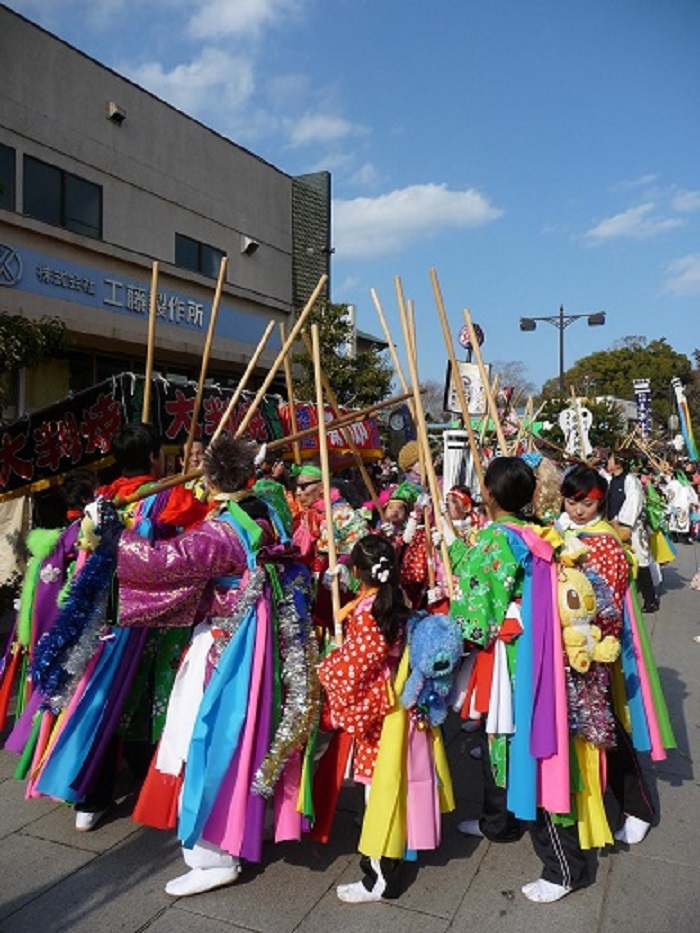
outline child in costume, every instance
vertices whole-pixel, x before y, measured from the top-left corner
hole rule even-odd
[[[397,699],[408,676],[408,652],[403,650],[406,633],[407,612],[399,587],[392,545],[380,536],[363,537],[353,548],[351,559],[354,574],[361,584],[357,599],[343,609],[344,633],[342,646],[332,651],[322,662],[318,673],[325,691],[331,725],[339,730],[333,738],[331,756],[340,763],[334,769],[335,776],[344,772],[343,761],[352,756],[355,780],[366,786],[367,804],[360,843],[362,880],[336,888],[339,899],[350,904],[397,898],[401,891],[400,865],[406,849],[435,848],[439,835],[439,793],[445,809],[453,807],[439,729],[418,728],[414,712],[405,710]],[[434,768],[442,771],[442,785],[439,789]],[[317,775],[316,791],[324,782]]]
[[[654,807],[634,748],[651,750],[651,737],[643,726],[657,722],[661,733],[655,743],[654,756],[658,759],[665,757],[664,747],[673,747],[674,742],[650,649],[642,650],[643,623],[636,613],[636,601],[630,588],[632,575],[631,560],[611,525],[603,519],[608,483],[596,470],[581,463],[567,472],[562,483],[562,493],[565,511],[557,523],[565,538],[564,554],[577,551],[571,545],[572,538],[581,547],[577,565],[595,582],[598,607],[597,622],[603,637],[611,636],[622,641],[626,655],[612,665],[594,663],[585,675],[568,670],[570,705],[576,707],[583,682],[589,707],[598,711],[598,715],[587,715],[585,710],[572,709],[571,718],[578,731],[596,745],[604,749],[608,784],[620,806],[623,817],[623,823],[614,834],[615,839],[626,844],[636,844],[644,840],[654,817]],[[622,683],[624,666],[631,675],[635,660],[639,676],[627,678],[627,688],[634,691],[636,682],[653,680],[657,686],[653,709],[639,710],[639,695],[630,699],[637,708],[635,718],[636,734],[630,735],[633,731],[628,702]],[[617,687],[613,705],[613,682]]]
[[[44,710],[27,795],[46,795],[76,804],[75,828],[82,832],[94,829],[112,803],[119,759],[122,752],[139,785],[143,779],[165,719],[165,710],[179,660],[189,638],[188,631],[164,632],[144,627],[123,628],[116,626],[117,607],[113,598],[116,559],[112,550],[98,546],[99,539],[92,534],[93,520],[87,515],[81,525],[81,546],[89,555],[75,580],[53,627],[38,644],[32,673],[44,696]],[[118,530],[125,522],[150,541],[173,537],[181,527],[202,520],[208,508],[180,486],[123,508],[127,497],[146,490],[155,482],[160,468],[160,437],[151,425],[130,423],[117,432],[110,447],[121,475],[109,485],[98,488],[99,503],[121,502],[121,514],[112,506],[110,513]]]
[[[242,860],[260,861],[267,799],[276,795],[275,839],[299,839],[302,819],[295,806],[301,776],[302,752],[317,719],[319,696],[316,643],[309,613],[309,576],[288,546],[291,521],[282,487],[266,479],[251,486],[254,475],[254,445],[222,434],[205,453],[203,467],[214,508],[203,523],[173,540],[152,545],[127,531],[119,539],[118,564],[122,624],[176,627],[196,625],[193,638],[180,667],[170,699],[163,736],[134,813],[137,820],[163,829],[177,824],[188,872],[166,884],[166,894],[188,896],[232,883],[240,873]]]
[[[86,469],[78,469],[66,475],[60,491],[65,507],[66,526],[58,528],[34,528],[28,535],[26,544],[30,556],[22,587],[19,608],[14,630],[10,638],[6,660],[0,673],[0,729],[4,729],[9,701],[16,688],[15,725],[5,747],[14,752],[31,755],[32,749],[27,747],[34,718],[41,704],[42,698],[40,692],[33,692],[29,673],[36,645],[44,634],[50,630],[58,614],[61,602],[74,574],[79,554],[80,523],[85,505],[93,500],[97,481],[96,473]],[[26,760],[16,772],[17,778],[26,776]]]
[[[520,819],[535,819],[535,765],[529,753],[530,714],[533,705],[527,681],[523,678],[520,739],[515,755],[508,755],[515,740],[516,724],[512,693],[517,693],[517,685],[512,683],[513,671],[531,669],[533,652],[531,634],[521,661],[519,636],[523,633],[522,607],[527,571],[531,578],[532,548],[538,546],[541,561],[548,567],[553,558],[553,547],[537,536],[523,517],[523,511],[531,502],[536,486],[536,478],[531,468],[520,458],[497,457],[490,462],[485,474],[482,494],[490,522],[478,534],[472,547],[456,536],[445,521],[443,528],[455,579],[455,591],[451,606],[452,617],[460,624],[467,647],[471,649],[466,662],[471,670],[462,710],[462,718],[485,721],[485,732],[481,737],[481,759],[483,763],[484,799],[480,820],[463,820],[457,828],[466,835],[485,836],[492,841],[509,842],[521,838],[525,829]],[[528,541],[521,538],[527,531]]]

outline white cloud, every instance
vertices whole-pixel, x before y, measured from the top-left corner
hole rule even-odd
[[[232,56],[222,50],[211,48],[204,48],[199,55],[187,63],[179,64],[169,71],[164,70],[160,62],[150,62],[134,68],[123,67],[123,71],[143,87],[194,117],[201,119],[223,106],[236,109],[248,101],[254,89],[253,70],[250,62],[244,58]]]
[[[290,125],[289,137],[292,147],[315,144],[325,144],[349,137],[367,133],[364,128],[345,119],[330,114],[316,113],[307,113],[294,123]]]
[[[210,40],[235,37],[258,38],[264,30],[296,16],[305,7],[305,0],[198,0],[196,12],[190,18],[188,29],[193,38]]]
[[[677,211],[685,213],[700,210],[700,190],[695,190],[691,191],[685,190],[679,190],[674,195],[672,199],[672,207]]]
[[[504,212],[493,206],[486,197],[473,189],[452,192],[444,185],[431,183],[398,189],[378,197],[333,201],[333,242],[341,258],[373,258],[399,252],[422,237],[431,236],[445,229],[463,228],[479,226],[498,219]]]
[[[590,242],[597,243],[623,238],[630,239],[647,239],[683,225],[683,221],[676,218],[664,218],[650,216],[657,206],[652,202],[647,202],[612,216],[601,221],[584,234],[584,238]]]
[[[381,176],[375,165],[369,162],[364,162],[352,175],[350,179],[350,183],[366,189],[376,189],[379,185],[381,181]]]
[[[650,186],[656,182],[658,176],[656,174],[648,173],[633,179],[622,180],[613,186],[613,191],[627,191],[633,189],[637,189]]]
[[[667,264],[668,277],[664,291],[680,297],[700,295],[700,254],[692,254],[674,260]]]

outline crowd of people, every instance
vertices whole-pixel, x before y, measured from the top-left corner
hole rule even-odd
[[[403,862],[440,845],[441,813],[455,809],[451,775],[442,733],[447,715],[458,715],[477,741],[484,788],[481,818],[460,821],[459,832],[503,843],[529,835],[543,869],[522,891],[531,902],[549,903],[592,883],[586,853],[614,843],[640,844],[656,818],[638,756],[661,760],[675,743],[642,614],[658,610],[662,570],[677,546],[698,536],[697,472],[693,463],[668,476],[648,475],[635,451],[598,452],[591,463],[560,464],[535,451],[485,461],[482,489],[454,484],[432,501],[415,441],[374,469],[375,497],[346,477],[325,477],[317,463],[272,461],[255,443],[222,434],[207,447],[193,445],[188,466],[202,466],[201,481],[160,488],[160,440],[149,425],[129,424],[115,436],[111,451],[120,476],[98,487],[90,471],[78,471],[63,483],[66,520],[59,529],[34,529],[16,623],[0,674],[0,710],[15,696],[14,725],[4,746],[18,755],[16,778],[26,781],[26,797],[46,796],[73,804],[77,831],[95,831],[113,804],[117,773],[127,765],[138,792],[133,818],[144,825],[177,832],[187,870],[165,886],[170,896],[189,896],[234,883],[247,863],[263,859],[263,842],[331,838],[340,790],[349,777],[364,787],[364,816],[359,842],[361,879],[336,889],[341,902],[356,904],[401,896]],[[603,799],[607,787],[620,805],[621,823],[611,826]]]

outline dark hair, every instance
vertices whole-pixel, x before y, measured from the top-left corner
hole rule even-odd
[[[532,500],[536,486],[536,477],[532,468],[519,457],[497,457],[490,462],[484,476],[484,483],[500,508],[511,514],[519,514]]]
[[[61,488],[61,492],[65,505],[68,510],[82,509],[87,504],[94,500],[98,480],[95,472],[85,468],[76,468],[65,475]]]
[[[119,430],[112,439],[110,451],[122,475],[135,475],[151,473],[152,468],[152,459],[157,458],[160,452],[160,439],[156,427],[150,424],[136,423],[129,423]]]
[[[394,546],[385,537],[370,534],[363,537],[355,544],[351,553],[351,562],[361,581],[368,585],[377,586],[378,590],[374,602],[372,612],[380,631],[388,644],[392,645],[397,639],[404,625],[408,612],[404,599],[398,584],[398,571]]]
[[[599,511],[604,513],[608,487],[608,481],[593,467],[581,463],[574,465],[565,475],[561,487],[561,493],[564,498],[579,500],[585,499],[592,490],[598,490],[602,495]]]
[[[254,442],[236,438],[225,432],[209,445],[204,454],[202,463],[205,477],[210,483],[223,492],[234,492],[245,489],[247,482],[255,477],[255,459],[257,447]]]

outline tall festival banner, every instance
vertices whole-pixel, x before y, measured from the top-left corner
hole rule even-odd
[[[698,451],[693,434],[689,410],[683,386],[679,378],[672,378],[671,383],[674,390],[676,398],[681,432],[689,455],[690,459],[694,460],[698,460]]]
[[[638,379],[633,381],[634,391],[637,410],[637,421],[643,435],[646,438],[650,437],[651,433],[650,379]]]

